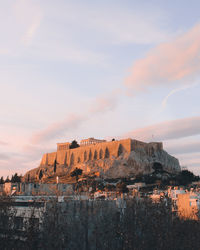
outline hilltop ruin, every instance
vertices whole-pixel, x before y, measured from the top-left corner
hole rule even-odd
[[[147,143],[131,139],[127,139],[112,141],[108,142],[104,140],[99,140],[92,138],[91,138],[80,141],[80,147],[70,149],[70,143],[58,143],[56,152],[44,154],[39,167],[26,173],[25,179],[41,179],[56,174],[66,174],[73,170],[76,167],[83,169],[83,173],[96,173],[100,176],[105,177],[111,177],[115,178],[120,177],[127,177],[131,175],[152,173],[152,164],[155,162],[159,162],[163,165],[163,169],[171,173],[180,172],[180,167],[179,162],[175,157],[171,156],[165,151],[163,149],[163,144],[160,142],[153,142]]]

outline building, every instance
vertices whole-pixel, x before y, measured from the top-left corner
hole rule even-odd
[[[15,191],[20,192],[21,183],[17,183],[7,182],[3,184],[1,184],[2,188],[1,188],[4,193],[8,195],[12,195],[13,194],[17,192]]]
[[[171,198],[172,204],[172,212],[176,215],[183,219],[191,219],[198,220],[199,218],[200,200],[200,193],[192,190],[191,191],[185,190],[182,187],[181,189],[175,188],[173,189],[169,188],[168,191],[168,197]]]
[[[81,146],[94,145],[100,143],[106,142],[106,140],[104,140],[96,139],[92,137],[90,138],[81,140],[80,145]]]
[[[10,196],[21,195],[29,196],[32,195],[71,195],[74,193],[74,189],[73,184],[55,183],[23,183],[25,182],[19,183],[14,183],[8,182],[10,183],[0,184],[0,192],[3,193],[4,193]]]
[[[199,216],[200,202],[200,194],[193,192],[190,192],[181,194],[178,195],[177,204],[177,212],[180,218],[187,219],[199,220]]]

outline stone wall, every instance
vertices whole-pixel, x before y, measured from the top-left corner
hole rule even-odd
[[[55,152],[51,153],[47,153],[43,155],[42,160],[40,166],[43,166],[48,165],[52,166],[56,160],[57,164],[62,165],[68,166],[72,166],[77,164],[86,162],[90,160],[96,160],[109,158],[111,160],[112,156],[117,157],[121,155],[123,153],[129,153],[139,148],[143,148],[147,151],[151,151],[151,150],[155,151],[163,149],[162,148],[162,143],[156,143],[158,142],[150,143],[146,143],[135,140],[129,139],[123,139],[125,140],[114,141],[101,143],[94,145],[90,145],[77,148],[73,149],[62,150]]]
[[[78,163],[82,163],[91,160],[110,158],[110,157],[115,156],[117,157],[119,153],[123,151],[128,152],[132,151],[131,150],[131,139],[128,139],[124,140],[110,142],[107,142],[94,145],[90,145],[77,148],[73,149],[64,150],[51,153],[44,154],[40,166],[47,165],[53,165],[56,159],[57,164],[59,164],[69,166],[74,165]]]

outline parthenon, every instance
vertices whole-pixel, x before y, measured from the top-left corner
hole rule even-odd
[[[90,138],[81,140],[80,145],[81,146],[85,146],[93,144],[94,145],[100,143],[106,142],[106,140],[102,140],[96,139],[92,137]]]

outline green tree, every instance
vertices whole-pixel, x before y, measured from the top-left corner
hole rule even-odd
[[[54,165],[54,173],[56,173],[57,166],[57,162],[55,158]]]
[[[71,149],[80,147],[80,146],[77,142],[76,140],[73,140],[71,143],[69,148]]]
[[[155,173],[162,172],[163,171],[163,167],[161,163],[157,162],[154,162],[153,165],[152,169],[153,168]]]
[[[110,191],[115,191],[116,189],[116,187],[114,185],[110,184],[106,184],[105,186],[105,190],[109,192]]]
[[[156,176],[152,175],[146,175],[145,177],[144,175],[144,180],[146,184],[151,184],[156,182]]]
[[[191,172],[187,170],[182,170],[178,176],[178,178],[177,176],[180,185],[185,185],[189,184],[195,179],[195,175]]]
[[[21,176],[18,176],[18,174],[16,172],[13,176],[12,174],[11,181],[13,183],[17,183],[21,182]]]
[[[3,176],[2,176],[0,180],[0,184],[4,184],[5,182]]]
[[[123,182],[119,182],[121,183],[117,183],[116,188],[118,192],[123,193],[128,193],[129,191],[125,183]]]
[[[40,170],[39,175],[39,180],[41,180],[43,176],[43,172],[44,171]]]
[[[8,175],[5,181],[5,183],[10,182],[9,176]]]
[[[104,191],[104,184],[103,183],[99,183],[97,187],[98,187],[98,190]]]
[[[78,182],[78,177],[83,174],[82,173],[83,170],[79,168],[75,168],[70,174],[71,177],[76,177],[76,182]]]

